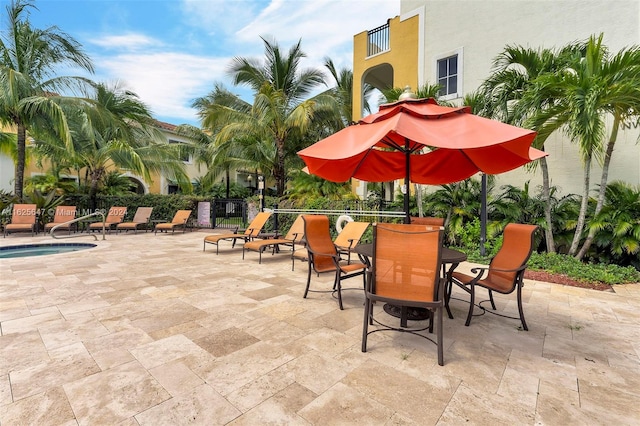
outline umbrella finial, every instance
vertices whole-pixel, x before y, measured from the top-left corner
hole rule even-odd
[[[411,91],[411,87],[408,85],[406,85],[404,90],[402,94],[399,96],[399,100],[415,99],[418,97]]]

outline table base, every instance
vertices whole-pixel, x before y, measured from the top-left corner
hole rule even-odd
[[[407,320],[417,321],[421,321],[426,320],[430,318],[430,310],[422,308],[407,307]],[[387,303],[383,306],[383,310],[388,314],[397,318],[402,318],[402,307],[400,306],[392,305]]]

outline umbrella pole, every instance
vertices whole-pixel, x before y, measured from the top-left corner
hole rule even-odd
[[[481,180],[481,219],[480,242],[480,255],[485,257],[486,227],[487,229],[487,178],[485,173],[482,173]]]
[[[410,210],[409,206],[410,196],[410,187],[409,189],[410,181],[410,150],[409,139],[405,137],[405,168],[406,174],[404,183],[405,189],[404,198],[405,224],[410,224]]]

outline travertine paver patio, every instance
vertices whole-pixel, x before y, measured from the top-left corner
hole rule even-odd
[[[171,235],[146,233],[111,235],[89,251],[39,257],[0,260],[0,424],[7,425],[316,424],[387,424],[628,425],[640,423],[640,284],[617,286],[614,292],[601,292],[530,281],[525,286],[525,313],[531,331],[518,331],[518,322],[490,315],[474,318],[470,327],[463,326],[467,304],[461,300],[451,301],[455,319],[445,321],[445,366],[437,366],[435,346],[422,339],[397,333],[372,334],[367,354],[360,351],[363,314],[361,290],[345,291],[345,311],[340,311],[331,295],[312,293],[308,299],[302,298],[307,268],[300,263],[293,272],[287,255],[264,256],[261,266],[253,252],[243,262],[240,251],[224,244],[218,257],[213,250],[202,253],[203,232]],[[30,237],[16,234],[0,240],[1,245],[51,241],[49,237]],[[501,311],[516,312],[514,296],[496,298]],[[330,286],[331,276],[313,280]],[[361,284],[357,279],[345,282],[351,288]],[[461,291],[454,296],[467,299]]]

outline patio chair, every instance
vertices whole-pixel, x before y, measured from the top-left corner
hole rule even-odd
[[[204,238],[203,249],[204,252],[207,244],[214,244],[216,247],[216,254],[219,254],[219,241],[232,241],[232,248],[234,248],[237,241],[242,240],[244,244],[256,238],[260,238],[264,226],[273,213],[269,212],[259,212],[250,223],[246,230],[245,230],[240,234],[237,229],[235,233],[229,233],[213,235],[209,235]]]
[[[438,227],[408,224],[385,224],[373,224],[373,247],[372,264],[365,287],[365,305],[362,341],[362,352],[367,352],[367,339],[370,334],[379,331],[394,331],[407,332],[424,338],[437,345],[438,364],[443,366],[443,314],[445,295],[445,280],[441,275],[442,229]],[[429,324],[412,327],[396,327],[388,325],[374,318],[374,305],[377,301],[404,308],[419,308],[431,311]],[[437,319],[436,340],[429,336],[433,330],[434,317]],[[378,326],[370,331],[368,327],[375,323]]]
[[[12,211],[11,222],[4,225],[4,238],[8,233],[15,232],[31,232],[34,237],[36,230],[37,204],[14,204]]]
[[[444,218],[434,217],[412,217],[414,216],[410,217],[411,224],[415,224],[431,226],[437,226],[439,227],[444,226],[445,219]]]
[[[149,227],[151,214],[154,207],[138,207],[134,216],[131,222],[124,222],[117,224],[116,228],[117,234],[121,231],[129,232],[129,230],[133,230],[135,234],[139,228],[144,227],[146,231]]]
[[[356,247],[370,223],[366,222],[357,222],[347,222],[340,233],[336,237],[334,241],[339,253],[342,255],[346,255],[348,263],[350,263],[352,250]]]
[[[469,326],[476,305],[484,311],[508,318],[517,319],[516,317],[511,317],[487,310],[479,304],[475,305],[475,296],[476,286],[487,288],[492,309],[496,310],[493,295],[493,291],[504,294],[509,294],[516,290],[519,316],[523,329],[528,330],[525,320],[522,305],[522,296],[523,278],[527,263],[533,250],[534,234],[538,227],[533,225],[509,223],[504,229],[502,246],[488,267],[477,267],[470,270],[474,276],[454,271],[452,275],[453,282],[470,294],[470,305],[465,325]]]
[[[108,212],[107,216],[105,219],[104,226],[107,231],[108,232],[122,222],[126,213],[127,209],[126,207],[111,207]],[[94,222],[89,225],[89,232],[94,231],[100,231],[103,227],[103,221]]]
[[[44,229],[45,233],[50,232],[53,227],[75,219],[76,213],[76,206],[67,206],[61,205],[56,207],[54,217],[52,222],[45,224]],[[68,225],[58,226],[57,230],[58,229],[68,230],[69,235],[74,228],[75,228],[74,224],[66,224]]]
[[[246,242],[243,246],[243,260],[245,255],[245,251],[254,251],[259,253],[259,265],[261,262],[261,255],[268,247],[272,247],[272,255],[278,250],[280,246],[286,246],[291,247],[292,254],[296,244],[302,244],[304,236],[304,222],[300,214],[289,229],[286,235],[282,238],[255,240]]]
[[[163,232],[167,232],[167,234],[170,229],[172,234],[173,234],[176,228],[182,228],[183,233],[186,231],[187,223],[190,216],[193,210],[178,210],[175,214],[171,222],[161,223],[156,224],[154,231],[154,236],[158,231]]]
[[[303,297],[306,298],[309,292],[328,292],[320,290],[310,290],[310,286],[312,270],[317,274],[331,272],[335,274],[333,286],[331,293],[336,293],[340,309],[343,310],[342,293],[342,280],[362,275],[364,285],[366,265],[362,262],[346,263],[342,260],[336,246],[331,238],[328,216],[322,215],[303,215],[304,225],[304,231],[308,256],[308,272],[306,288]]]

